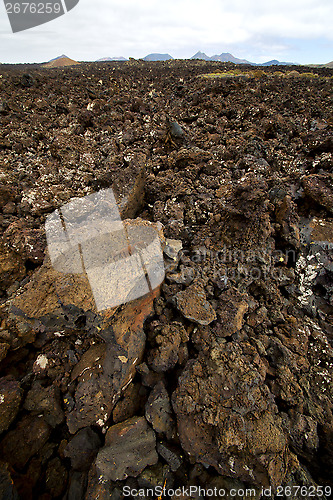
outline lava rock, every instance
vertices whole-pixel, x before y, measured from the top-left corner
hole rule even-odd
[[[163,379],[163,373],[158,373],[153,371],[149,369],[147,364],[146,363],[142,363],[136,367],[136,372],[140,375],[143,386],[153,388],[157,383]]]
[[[181,265],[180,268],[180,272],[167,274],[167,278],[169,282],[180,284],[183,284],[187,286],[191,284],[195,276],[195,272],[193,268]]]
[[[8,464],[1,462],[0,465],[0,498],[3,500],[19,500],[19,497],[8,469]]]
[[[322,175],[318,174],[314,174],[302,178],[302,184],[304,188],[305,194],[315,201],[317,203],[322,206],[326,208],[328,212],[333,213],[333,174]]]
[[[147,420],[152,426],[156,433],[165,433],[170,440],[173,432],[174,424],[172,416],[172,411],[168,393],[163,382],[162,381],[157,383],[150,394],[145,407],[145,415]]]
[[[180,455],[180,453],[174,450],[169,446],[166,444],[162,442],[158,442],[156,448],[158,453],[167,463],[170,467],[173,472],[175,472],[182,466],[183,462],[182,458]]]
[[[4,215],[14,215],[16,212],[16,206],[14,202],[9,202],[3,207],[2,211]]]
[[[168,158],[168,163],[170,167],[174,167],[183,168],[187,167],[191,165],[202,165],[206,167],[208,161],[212,158],[212,154],[208,151],[197,147],[182,148],[179,150],[171,153]]]
[[[166,123],[166,124],[168,132],[170,132],[171,136],[176,139],[184,139],[185,135],[184,131],[183,130],[179,124],[177,122],[173,121],[168,117],[167,116]]]
[[[4,359],[5,359],[7,353],[10,347],[10,344],[2,342],[0,344],[0,362]]]
[[[26,275],[26,270],[23,262],[19,255],[11,250],[4,246],[0,240],[0,292],[3,292],[7,289],[14,283],[22,279]]]
[[[147,391],[141,384],[132,382],[125,390],[122,397],[115,406],[112,413],[112,418],[114,423],[118,423],[133,417],[139,413],[144,405],[146,400],[147,395]]]
[[[317,451],[319,444],[319,440],[316,423],[311,417],[301,414],[294,410],[290,410],[289,415],[284,418],[284,424],[290,437],[291,442],[294,450],[296,450],[298,454],[303,455],[309,454],[310,456]]]
[[[13,186],[2,184],[0,186],[0,209],[3,209],[8,203],[13,202],[15,201],[16,193],[17,195],[16,190]]]
[[[128,159],[127,157],[128,163],[126,167],[120,171],[118,169],[114,172],[113,181],[111,185],[115,195],[121,216],[123,219],[134,218],[139,211],[144,206],[145,189],[147,173],[146,171],[147,159],[146,155],[141,152],[132,152]]]
[[[24,408],[33,414],[37,415],[42,413],[46,422],[52,427],[59,425],[64,421],[64,414],[61,405],[59,388],[54,386],[42,387],[40,383],[34,382],[26,397],[24,404]]]
[[[143,329],[144,320],[153,312],[153,303],[160,290],[156,289],[154,293],[126,304],[119,314],[115,318],[109,310],[99,324],[99,334],[104,336],[106,344],[92,347],[91,350],[73,371],[72,380],[78,375],[78,384],[75,391],[75,407],[67,413],[67,424],[71,433],[75,433],[80,428],[92,425],[98,425],[101,429],[105,427],[115,405],[124,390],[132,381],[136,373],[136,365],[141,364],[145,346],[145,335]]]
[[[17,319],[27,317],[33,320],[43,318],[44,323],[47,323],[47,319],[54,316],[63,317],[66,306],[79,308],[85,311],[90,311],[97,312],[97,308],[90,284],[87,274],[70,272],[66,266],[64,272],[54,268],[49,257],[47,255],[42,266],[34,275],[33,278],[25,288],[24,292],[12,302],[12,306],[13,314]],[[140,233],[141,228],[147,228],[152,231],[156,231],[163,246],[164,239],[162,230],[160,225],[150,223],[141,219],[137,219],[134,221],[128,220],[123,222],[127,231],[131,231],[131,237],[136,232]],[[77,253],[75,247],[72,246],[71,255]],[[109,316],[111,312],[110,309],[106,315]],[[110,256],[105,256],[102,258],[110,258]],[[103,294],[99,288],[98,293]],[[123,293],[124,299],[124,303],[126,298]],[[69,321],[65,317],[65,322]]]
[[[242,329],[244,315],[248,309],[248,304],[245,295],[238,292],[237,289],[232,288],[222,293],[219,298],[218,309],[217,307],[218,320],[216,325],[214,328],[214,332],[220,337],[227,337]]]
[[[87,427],[80,430],[69,442],[64,451],[64,456],[71,459],[71,465],[74,470],[81,471],[88,470],[96,455],[98,450],[101,446],[101,441],[97,433],[90,428]]]
[[[207,300],[205,294],[204,289],[196,284],[192,284],[183,291],[177,293],[175,297],[177,307],[184,317],[201,325],[208,325],[214,321],[217,317],[215,311]]]
[[[130,419],[122,423],[117,424],[109,429],[106,435],[105,441],[105,445],[99,452],[96,459],[96,465],[97,475],[102,477],[106,480],[110,480],[114,481],[123,480],[128,477],[137,477],[143,469],[149,465],[155,464],[158,460],[158,456],[156,452],[156,440],[154,431],[148,425],[144,417],[140,417]]]
[[[89,127],[93,127],[94,125],[94,115],[92,111],[88,110],[81,110],[78,115],[78,121],[81,127],[80,128],[79,133],[84,133],[85,130]]]
[[[333,221],[329,221],[324,219],[313,218],[309,223],[310,235],[310,241],[307,243],[317,244],[325,248],[329,249],[330,245],[333,245]]]
[[[0,102],[0,113],[1,115],[5,115],[8,114],[9,110],[9,108],[8,103],[4,100],[1,99]]]
[[[66,489],[67,485],[67,470],[58,457],[55,457],[48,462],[45,475],[45,481],[46,491],[50,493],[51,498],[55,498],[59,497],[63,494]]]
[[[19,383],[9,377],[2,377],[0,380],[0,434],[4,431],[8,429],[18,413],[22,397],[22,391]]]
[[[174,368],[179,358],[181,344],[188,341],[189,337],[184,327],[181,323],[174,322],[169,325],[164,326],[160,328],[159,332],[154,339],[158,347],[151,349],[148,355],[148,364],[155,372],[160,373],[167,371]]]
[[[30,458],[34,456],[44,445],[47,441],[51,433],[51,428],[42,417],[27,415],[20,420],[14,430],[8,432],[5,436],[0,445],[0,449],[3,456],[14,468],[22,469],[26,465]]]
[[[66,500],[70,500],[85,499],[85,493],[87,486],[87,474],[83,472],[74,471],[69,474],[68,484],[69,482]]]
[[[211,349],[208,355],[202,354],[195,360],[189,360],[179,380],[179,385],[172,397],[172,404],[177,417],[179,437],[184,450],[206,466],[211,465],[221,474],[233,477],[235,475],[242,480],[261,485],[271,485],[275,487],[282,482],[288,470],[290,456],[287,446],[287,439],[282,430],[282,421],[276,415],[277,411],[272,394],[263,382],[266,376],[266,368],[254,348],[245,342],[220,344]]]
[[[23,74],[20,80],[20,82],[21,86],[25,88],[29,88],[33,86],[35,83],[34,78],[28,73],[24,73],[26,74]]]
[[[297,213],[297,208],[295,204],[292,200],[290,196],[286,196],[283,200],[279,205],[276,211],[276,220],[280,225],[281,228],[280,233],[282,239],[294,247],[298,249],[300,245],[299,224],[299,217]]]
[[[45,255],[46,239],[44,229],[33,229],[28,227],[27,223],[23,219],[12,223],[6,230],[4,234],[4,241],[6,241],[8,247],[20,254],[23,261],[24,262],[28,261],[35,266],[42,265]]]
[[[179,253],[182,249],[182,242],[179,240],[166,239],[166,245],[164,249],[164,254],[168,256],[170,258],[176,261]]]

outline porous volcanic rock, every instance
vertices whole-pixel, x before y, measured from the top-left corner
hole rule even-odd
[[[9,249],[0,241],[0,286],[2,290],[5,290],[15,282],[21,280],[25,276],[26,272],[24,265],[21,258],[13,251]]]
[[[157,327],[154,332],[156,335],[155,340],[157,347],[152,349],[148,354],[148,361],[151,368],[158,373],[161,373],[174,368],[179,359],[181,352],[180,346],[188,341],[189,337],[184,327],[181,323],[175,322],[161,327]]]
[[[287,442],[273,397],[265,383],[267,368],[255,349],[247,342],[232,343],[223,343],[212,348],[208,357],[200,356],[195,360],[189,361],[179,380],[179,386],[173,395],[173,406],[177,416],[178,430],[183,448],[198,461],[207,466],[213,466],[222,474],[230,475],[234,474],[244,481],[252,481],[256,484],[275,487],[283,481],[289,469],[290,453],[287,446]]]
[[[202,325],[208,325],[216,319],[216,314],[210,303],[206,299],[204,289],[196,284],[188,286],[185,291],[178,292],[175,297],[178,309],[188,319]]]

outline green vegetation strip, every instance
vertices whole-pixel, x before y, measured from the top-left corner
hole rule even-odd
[[[317,73],[307,72],[301,73],[295,70],[289,71],[285,73],[281,71],[276,71],[272,73],[267,72],[259,69],[247,71],[241,71],[239,68],[234,70],[224,71],[218,71],[211,73],[199,75],[200,78],[204,78],[208,79],[217,78],[255,78],[279,77],[286,78],[292,77],[299,78],[307,78],[312,79],[319,78],[319,75]]]

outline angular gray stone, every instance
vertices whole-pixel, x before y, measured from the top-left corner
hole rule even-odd
[[[179,469],[183,462],[182,457],[181,459],[180,454],[175,451],[164,443],[157,443],[157,451],[160,456],[165,460],[170,467],[173,472],[177,471]]]
[[[164,254],[170,258],[176,261],[179,253],[182,249],[183,248],[181,240],[170,239],[166,239],[166,245],[164,249]]]
[[[164,433],[169,436],[171,435],[174,424],[172,417],[172,411],[169,396],[167,391],[163,382],[161,381],[155,386],[150,395],[146,404],[145,409],[145,413],[147,421],[149,422],[157,433]]]
[[[106,435],[105,445],[98,453],[95,464],[98,477],[100,477],[104,480],[110,480],[114,481],[123,480],[129,477],[137,477],[147,466],[156,464],[158,460],[158,456],[156,452],[156,439],[154,431],[148,425],[144,417],[135,417],[124,422],[117,424],[109,429]]]
[[[80,430],[70,441],[66,447],[64,451],[65,457],[69,457],[71,460],[71,465],[74,470],[81,471],[88,470],[99,449],[101,445],[101,441],[97,433],[87,426],[86,428]]]

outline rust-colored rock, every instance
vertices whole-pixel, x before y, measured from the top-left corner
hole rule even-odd
[[[71,433],[75,433],[79,429],[91,425],[96,425],[105,429],[112,411],[123,390],[129,385],[136,373],[136,365],[141,363],[145,345],[145,335],[143,331],[143,324],[146,318],[153,310],[153,301],[159,292],[158,288],[155,293],[126,305],[119,315],[115,314],[109,318],[105,316],[100,323],[100,335],[105,337],[106,343],[95,345],[83,356],[72,372],[73,380],[78,378],[78,383],[75,393],[75,407],[67,415],[67,424]]]
[[[5,246],[1,240],[0,242],[0,290],[3,292],[11,286],[15,281],[20,280],[25,276],[26,272],[23,262],[19,255]]]
[[[45,255],[46,239],[44,229],[37,229],[29,228],[24,220],[20,220],[12,223],[7,229],[4,234],[4,239],[6,242],[8,247],[19,255],[24,263],[28,260],[33,266],[42,265]]]
[[[183,291],[176,293],[176,300],[177,306],[181,313],[188,319],[202,325],[208,325],[216,319],[216,314],[210,303],[206,299],[204,289],[196,284],[192,284]]]
[[[293,203],[290,196],[286,196],[281,203],[280,203],[276,213],[276,221],[280,224],[281,228],[280,232],[282,237],[286,242],[290,244],[296,248],[298,248],[300,244],[299,227],[299,217],[297,214],[295,203]]]
[[[13,186],[0,184],[0,209],[2,209],[9,203],[14,201],[17,193],[16,189]]]
[[[235,333],[241,329],[243,325],[243,318],[248,309],[248,306],[245,295],[240,293],[235,289],[230,289],[221,294],[217,311],[218,317],[218,321],[214,329],[214,330],[218,336],[223,337],[229,336]]]

